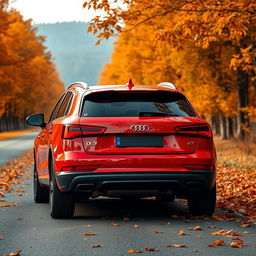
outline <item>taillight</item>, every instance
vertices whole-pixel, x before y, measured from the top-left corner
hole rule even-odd
[[[197,124],[199,125],[195,125],[183,126],[175,127],[175,129],[178,133],[183,134],[199,135],[201,136],[208,137],[212,137],[212,132],[210,126],[207,124]]]
[[[63,135],[63,139],[73,139],[71,138],[86,136],[91,135],[95,135],[103,133],[107,129],[104,127],[93,126],[79,125],[66,125],[64,126]]]

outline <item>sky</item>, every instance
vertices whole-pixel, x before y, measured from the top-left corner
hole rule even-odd
[[[67,21],[89,21],[96,13],[92,11],[87,11],[82,7],[85,0],[11,0],[11,7],[12,7],[20,11],[20,12],[26,20],[32,18],[34,23],[51,23]]]

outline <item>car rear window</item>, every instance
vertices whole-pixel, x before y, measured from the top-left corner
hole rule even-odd
[[[195,113],[187,100],[184,96],[179,93],[173,92],[165,92],[161,91],[149,92],[127,92],[109,91],[107,92],[98,92],[92,93],[88,95],[84,98],[82,110],[81,115],[83,117],[136,117],[140,116],[149,117],[155,116],[159,117],[164,116],[170,117],[173,116],[182,117],[195,116]]]

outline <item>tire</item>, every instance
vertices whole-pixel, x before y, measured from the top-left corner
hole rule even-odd
[[[205,215],[209,216],[213,215],[214,211],[215,211],[216,199],[216,185],[213,187],[214,188],[200,194],[196,194],[188,198],[188,207],[190,211],[190,213],[194,216],[200,216]]]
[[[42,186],[39,182],[37,173],[36,164],[35,160],[34,159],[34,163],[33,180],[33,187],[34,201],[37,203],[49,203],[49,188],[45,187]]]
[[[51,161],[50,165],[51,169],[50,186],[50,216],[56,219],[70,218],[73,216],[75,207],[75,202],[73,193],[69,192],[61,192],[58,187],[55,177],[53,162]]]

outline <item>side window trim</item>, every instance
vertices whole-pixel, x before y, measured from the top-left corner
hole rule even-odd
[[[59,109],[64,98],[65,98],[66,92],[64,93],[63,94],[58,101],[55,106],[52,112],[48,122],[49,123],[56,119],[57,118],[53,119],[52,118],[55,111],[56,108],[57,110],[56,115],[56,117],[59,111]],[[58,106],[58,110],[57,108]]]
[[[64,116],[67,116],[69,114],[70,110],[70,108],[72,105],[75,94],[73,91],[69,90],[68,92],[71,92],[71,95],[68,103],[64,113]]]
[[[58,118],[65,117],[66,115],[67,107],[69,107],[70,100],[71,99],[73,98],[74,93],[70,90],[68,90],[65,95],[59,107],[55,120],[60,119]],[[59,112],[66,97],[69,97],[69,96],[66,96],[70,93],[72,93],[72,94],[71,96],[70,94],[70,99],[69,98],[64,112],[64,115],[60,116],[58,116],[59,114]]]

